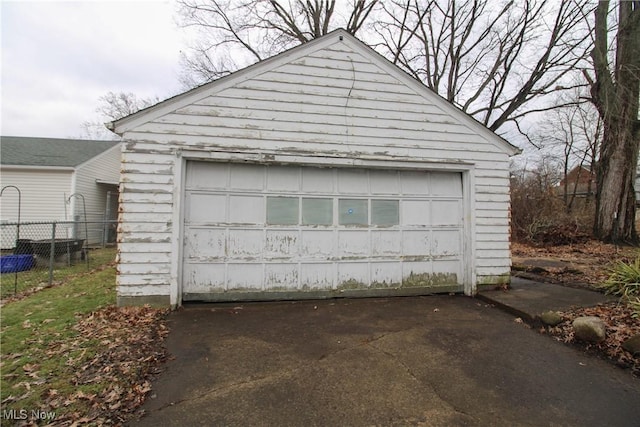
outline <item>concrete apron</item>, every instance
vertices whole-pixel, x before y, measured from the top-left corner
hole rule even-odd
[[[153,386],[152,396],[144,406],[148,415],[130,425],[150,426],[219,425],[458,425],[483,426],[544,425],[617,426],[640,425],[640,381],[625,371],[555,341],[513,321],[513,317],[482,301],[462,296],[354,299],[271,303],[191,305],[170,315],[169,351],[173,358]]]

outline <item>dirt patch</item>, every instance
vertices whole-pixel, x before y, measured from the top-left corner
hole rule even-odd
[[[610,274],[610,269],[618,262],[632,262],[640,253],[640,249],[636,247],[614,245],[591,240],[586,242],[569,245],[537,247],[519,243],[512,243],[512,253],[513,275],[574,287],[584,288],[601,292],[599,285],[606,281]],[[615,302],[587,308],[577,308],[560,313],[564,321],[556,327],[541,328],[539,332],[553,336],[556,340],[579,347],[585,351],[607,359],[624,368],[630,369],[634,374],[640,376],[640,357],[635,357],[622,348],[622,343],[633,336],[640,335],[640,318],[624,303]],[[573,319],[582,316],[597,316],[605,322],[607,329],[607,338],[602,342],[597,344],[580,342],[575,339],[572,326]]]
[[[591,240],[586,242],[569,245],[539,247],[518,243],[512,243],[512,268],[515,275],[532,278],[549,282],[591,289],[595,289],[609,277],[609,268],[619,261],[630,262],[638,255],[639,251],[638,247],[620,246]]]

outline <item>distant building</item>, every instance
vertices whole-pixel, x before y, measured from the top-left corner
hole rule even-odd
[[[117,141],[102,141],[67,139],[1,136],[0,141],[0,187],[15,186],[20,190],[20,205],[17,191],[7,187],[1,197],[0,219],[3,223],[44,221],[70,221],[78,218],[83,222],[85,217],[85,207],[87,221],[117,220],[118,191],[120,167],[121,144]],[[100,241],[103,237],[96,232],[89,240]],[[3,248],[8,243],[3,241]]]
[[[596,176],[595,171],[591,171],[590,165],[578,165],[569,171],[566,177],[559,182],[557,190],[558,194],[563,195],[566,186],[567,195],[575,195],[577,197],[582,197],[595,196],[596,190]]]

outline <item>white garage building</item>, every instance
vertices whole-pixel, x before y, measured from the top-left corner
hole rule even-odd
[[[339,30],[110,124],[124,138],[120,192],[118,294],[120,305],[150,303],[175,306],[188,301],[218,301],[426,294],[438,292],[476,293],[478,285],[507,283],[510,270],[509,229],[509,157],[520,151],[475,121],[343,30]]]

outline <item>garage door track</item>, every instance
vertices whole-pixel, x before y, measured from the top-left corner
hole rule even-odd
[[[640,380],[628,372],[537,333],[488,303],[462,296],[421,297],[188,306],[170,315],[168,349],[173,358],[153,386],[153,395],[145,404],[146,416],[131,425],[147,426],[232,425],[310,426],[315,425],[359,425],[564,426],[640,426]]]

